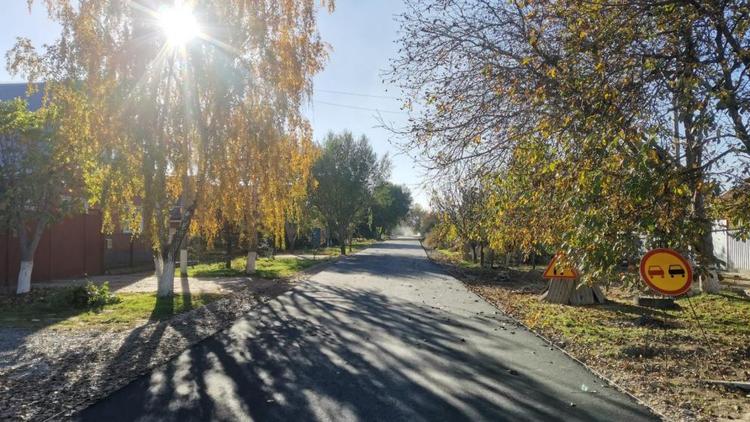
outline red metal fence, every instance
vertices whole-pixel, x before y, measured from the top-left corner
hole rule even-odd
[[[101,233],[102,215],[95,210],[88,213],[68,218],[47,229],[41,239],[35,254],[32,281],[37,281],[81,276],[85,274],[92,275],[101,274],[103,269],[105,238]],[[20,253],[18,239],[8,230],[0,236],[0,276],[6,289],[14,289],[20,265]]]

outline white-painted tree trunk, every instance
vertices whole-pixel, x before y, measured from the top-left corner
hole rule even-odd
[[[254,274],[256,270],[256,268],[257,252],[253,251],[249,251],[247,256],[246,271],[247,274]]]
[[[31,278],[33,267],[33,261],[21,261],[20,266],[18,277],[17,290],[17,294],[29,293],[31,286]]]
[[[154,256],[154,273],[157,278],[157,279],[162,277],[161,276],[163,272],[163,261],[161,256],[157,253],[155,253]]]
[[[181,249],[180,252],[180,271],[181,277],[187,277],[188,275],[188,250],[186,249]]]
[[[701,290],[704,293],[708,293],[713,294],[720,293],[721,287],[718,276],[717,272],[713,270],[709,270],[707,274],[703,274],[699,277]]]
[[[168,255],[167,259],[164,259],[162,263],[162,272],[158,279],[158,283],[157,296],[162,297],[167,297],[172,295],[174,290],[174,285],[175,263],[174,257]]]
[[[34,256],[38,245],[46,226],[46,220],[42,219],[37,221],[32,233],[28,233],[28,228],[25,222],[19,221],[17,233],[19,238],[20,254],[20,267],[18,277],[17,290],[17,294],[23,294],[29,292],[31,288],[31,278],[33,267]]]

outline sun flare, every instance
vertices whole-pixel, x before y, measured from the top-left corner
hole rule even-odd
[[[158,16],[158,22],[169,44],[174,47],[182,47],[193,39],[200,35],[200,27],[197,20],[194,15],[192,9],[187,5],[181,2],[177,2],[172,7],[165,7],[160,10]]]

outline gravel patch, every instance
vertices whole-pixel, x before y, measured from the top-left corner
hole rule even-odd
[[[292,283],[287,281],[267,281],[235,292],[226,298],[211,303],[206,306],[178,315],[168,321],[150,322],[127,330],[113,330],[105,327],[96,329],[44,329],[36,331],[26,329],[0,328],[0,420],[65,420],[76,411],[120,388],[139,376],[177,355],[185,349],[227,327],[235,320],[251,309],[291,289]]]

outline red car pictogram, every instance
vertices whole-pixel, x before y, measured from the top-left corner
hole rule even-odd
[[[648,274],[651,278],[652,277],[658,276],[663,277],[665,276],[663,269],[659,266],[649,266],[648,270]]]

